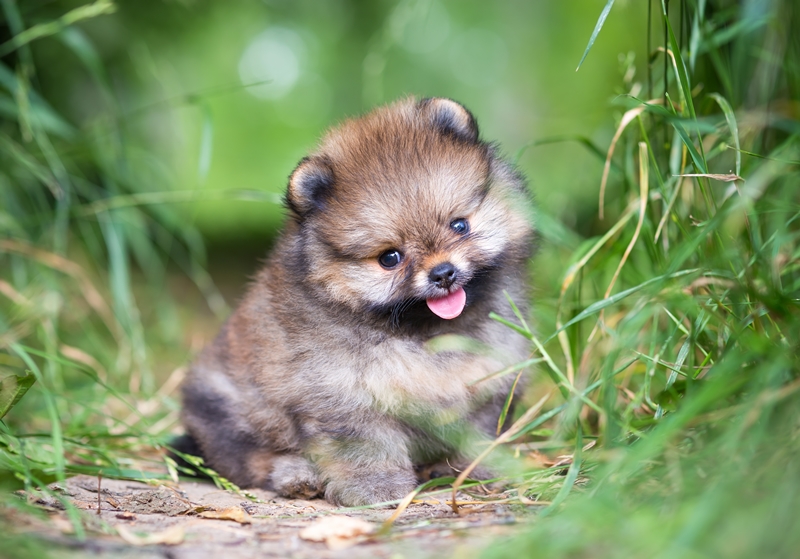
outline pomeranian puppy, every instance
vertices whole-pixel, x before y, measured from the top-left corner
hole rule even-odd
[[[495,436],[499,417],[513,382],[513,375],[480,380],[528,356],[528,341],[488,316],[492,311],[512,321],[514,316],[506,295],[523,307],[527,298],[526,269],[533,238],[527,190],[522,176],[498,156],[496,148],[480,139],[475,119],[462,105],[445,98],[411,99],[378,109],[327,132],[316,152],[302,160],[290,176],[286,200],[290,218],[272,254],[213,343],[194,362],[182,387],[183,421],[188,435],[177,446],[196,449],[217,472],[240,486],[268,488],[285,497],[309,498],[321,495],[336,505],[354,506],[400,499],[417,486],[417,471],[436,463],[463,468],[477,453],[475,443]],[[456,343],[434,352],[430,340],[445,335],[445,341],[466,337],[487,350],[477,352]]]

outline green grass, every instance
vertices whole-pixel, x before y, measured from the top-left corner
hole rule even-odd
[[[670,16],[653,4],[653,37],[665,26],[667,44],[650,59],[652,82],[635,84],[614,102],[626,112],[611,162],[624,172],[610,175],[603,218],[594,225],[598,235],[579,244],[559,247],[569,259],[558,300],[539,335],[553,356],[548,362],[563,386],[563,375],[580,390],[593,386],[591,406],[573,396],[556,419],[555,432],[575,443],[575,461],[551,509],[516,540],[491,547],[486,556],[501,557],[526,553],[544,557],[706,557],[793,557],[800,546],[800,522],[794,512],[800,503],[800,362],[800,278],[798,268],[800,201],[800,142],[796,108],[800,46],[789,30],[800,14],[789,2],[750,3],[749,10],[726,2],[672,3]],[[591,450],[580,452],[587,436],[599,442]],[[664,48],[674,55],[664,64]],[[569,488],[582,475],[587,481]]]
[[[113,95],[99,54],[78,27],[67,27],[79,19],[99,17],[113,10],[112,3],[103,1],[74,10],[54,21],[27,28],[15,2],[0,1],[4,21],[16,39],[0,45],[0,107],[0,387],[0,503],[24,508],[24,503],[10,494],[10,490],[46,491],[46,485],[76,472],[134,479],[163,476],[160,457],[149,459],[161,471],[145,472],[152,449],[161,442],[177,407],[174,399],[157,391],[165,376],[188,358],[188,349],[183,345],[177,307],[164,296],[164,283],[179,270],[205,294],[212,308],[225,309],[203,266],[204,250],[198,233],[171,205],[114,204],[141,193],[166,190],[166,175],[150,154],[141,151],[132,128],[114,112]],[[63,47],[82,62],[105,102],[90,126],[79,128],[72,125],[37,92],[36,86],[52,69],[35,67],[29,43],[53,34]],[[80,514],[56,492],[66,507],[79,538],[85,533]],[[170,368],[154,369],[159,358]]]
[[[537,287],[535,330],[522,321],[508,326],[530,339],[536,366],[529,402],[548,396],[541,411],[529,414],[510,438],[510,444],[525,443],[574,456],[569,466],[528,469],[520,490],[525,497],[552,502],[516,539],[494,543],[487,556],[592,557],[790,557],[800,548],[800,311],[800,43],[790,30],[800,28],[800,10],[789,0],[738,3],[719,1],[652,3],[650,19],[631,31],[631,41],[649,41],[650,60],[631,63],[607,115],[620,127],[613,144],[604,146],[584,137],[532,138],[528,149],[567,139],[576,140],[607,161],[607,176],[597,176],[598,213],[571,229],[544,212],[537,218],[543,246],[531,270],[559,269],[557,283]],[[165,476],[153,448],[161,445],[174,424],[177,403],[161,386],[191,355],[182,330],[195,319],[162,288],[169,281],[191,283],[220,318],[227,310],[208,273],[201,236],[175,202],[196,196],[169,190],[169,173],[142,146],[136,128],[118,114],[102,57],[77,27],[67,27],[75,18],[102,17],[111,5],[105,2],[30,26],[10,0],[0,0],[3,14],[16,40],[0,44],[0,414],[0,505],[26,508],[10,489],[38,490],[75,472],[136,479]],[[51,35],[82,61],[104,99],[104,109],[90,127],[75,128],[36,91],[43,69],[35,66],[29,43]],[[586,54],[603,36],[603,22],[627,7],[609,1],[584,53],[581,72],[595,60]],[[26,557],[34,543],[22,537],[11,549]],[[79,538],[84,524],[77,510],[68,508]],[[215,196],[270,198],[249,192],[233,191]]]

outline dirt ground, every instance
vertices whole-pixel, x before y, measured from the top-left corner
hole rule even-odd
[[[421,495],[387,528],[382,525],[395,513],[395,508],[339,509],[322,500],[287,500],[267,491],[252,491],[253,499],[218,489],[211,482],[185,481],[177,485],[152,485],[130,481],[101,479],[98,492],[98,478],[78,475],[68,480],[66,486],[55,488],[80,509],[90,526],[86,540],[75,539],[62,502],[49,498],[28,498],[48,511],[48,519],[17,518],[15,523],[19,529],[45,541],[56,557],[211,559],[271,557],[353,559],[372,557],[391,559],[427,557],[476,557],[493,540],[506,538],[519,531],[521,523],[528,522],[536,509],[496,498],[484,502],[471,495],[460,493],[461,511],[456,515],[446,501],[449,495]]]

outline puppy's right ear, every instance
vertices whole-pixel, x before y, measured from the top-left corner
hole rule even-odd
[[[330,194],[334,183],[334,174],[329,161],[325,157],[315,156],[302,159],[291,175],[286,196],[286,202],[291,211],[301,218],[315,211],[323,208],[326,200]]]

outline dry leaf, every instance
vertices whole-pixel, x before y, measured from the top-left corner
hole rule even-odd
[[[703,174],[682,174],[676,176],[685,177],[704,177],[725,182],[729,182],[740,181],[744,182],[744,180],[741,176],[734,174],[715,174],[705,173]]]
[[[64,534],[74,534],[74,527],[71,522],[67,519],[63,517],[59,516],[53,516],[51,519],[52,522],[57,529]]]
[[[198,516],[202,518],[222,520],[228,520],[237,522],[241,524],[249,524],[253,522],[249,514],[245,512],[242,508],[236,507],[230,507],[219,510],[209,510],[198,513]]]
[[[140,535],[124,525],[120,525],[116,527],[118,533],[123,540],[128,543],[135,546],[141,546],[158,544],[177,545],[183,542],[185,534],[182,526],[177,525],[160,532],[148,533],[144,535]]]
[[[371,534],[376,530],[374,525],[361,519],[344,516],[326,516],[318,519],[301,531],[299,535],[302,539],[320,542],[325,542],[329,549],[333,550],[346,548],[365,540],[367,535]]]

